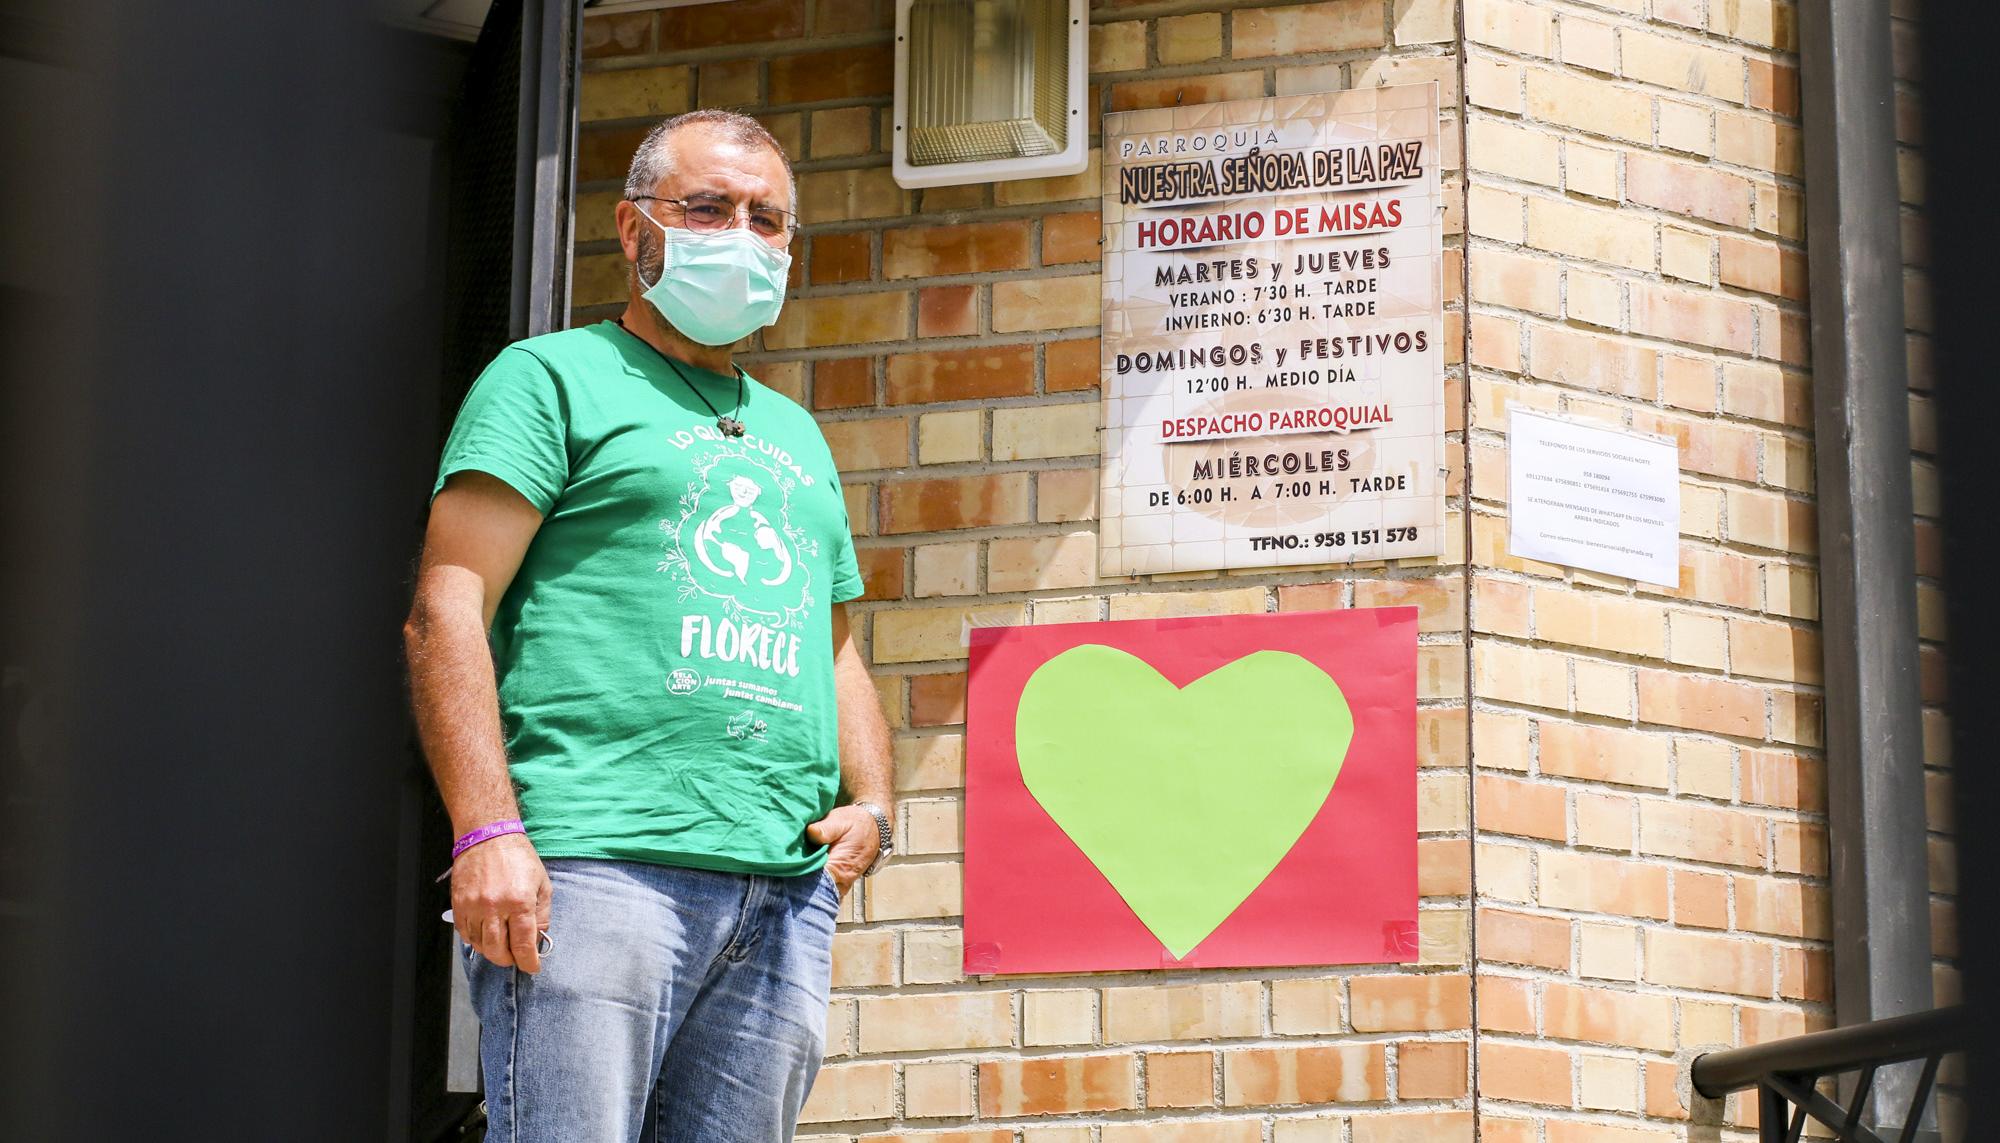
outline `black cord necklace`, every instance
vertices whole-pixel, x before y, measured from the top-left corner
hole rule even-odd
[[[739,438],[745,435],[746,429],[742,421],[735,416],[721,414],[682,369],[680,363],[629,329],[621,319],[613,319],[619,327],[654,351],[688,387],[716,419],[716,428],[726,437]],[[737,375],[737,394],[734,411],[741,412],[744,406],[744,374],[740,367],[735,367]]]

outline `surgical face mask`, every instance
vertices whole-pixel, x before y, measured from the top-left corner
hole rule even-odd
[[[642,294],[677,331],[702,345],[729,345],[776,321],[782,307],[791,256],[743,227],[703,232],[663,225],[641,209],[641,213],[665,236],[659,278]]]

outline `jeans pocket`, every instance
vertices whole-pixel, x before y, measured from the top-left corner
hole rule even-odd
[[[829,866],[823,866],[820,875],[819,891],[837,911],[841,901],[841,893],[837,882]]]

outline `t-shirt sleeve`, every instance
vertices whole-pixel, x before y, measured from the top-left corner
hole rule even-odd
[[[460,409],[444,450],[432,496],[436,496],[453,474],[474,470],[492,475],[514,488],[546,518],[567,482],[569,472],[565,416],[555,377],[537,355],[516,346],[503,350],[473,384]]]
[[[832,476],[836,495],[840,505],[840,525],[832,555],[830,600],[834,603],[844,603],[860,597],[864,593],[865,585],[858,566],[858,561],[853,541],[852,525],[847,513],[844,483],[830,449],[820,434],[819,441],[824,471]],[[815,424],[814,433],[820,432]]]
[[[858,567],[858,562],[852,536],[851,525],[845,510],[845,499],[843,495],[842,523],[833,556],[830,600],[835,603],[847,602],[862,596],[865,586]]]

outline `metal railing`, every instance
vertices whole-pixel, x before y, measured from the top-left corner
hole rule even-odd
[[[1898,1143],[1915,1143],[1942,1057],[1966,1047],[1970,1020],[1962,1007],[1950,1007],[1802,1035],[1764,1044],[1698,1055],[1690,1065],[1691,1086],[1700,1094],[1713,1099],[1755,1086],[1758,1090],[1759,1143],[1797,1143],[1809,1118],[1827,1127],[1841,1143],[1887,1143],[1862,1121],[1879,1068],[1920,1059],[1925,1062],[1908,1108],[1904,1113]],[[1819,1079],[1858,1071],[1847,1106],[1841,1106],[1816,1089]]]

